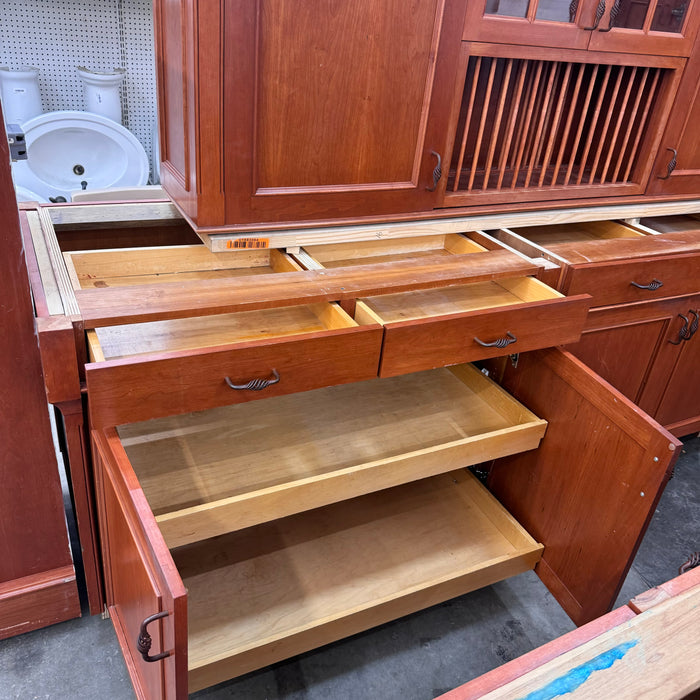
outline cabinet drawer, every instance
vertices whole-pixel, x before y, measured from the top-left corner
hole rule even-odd
[[[374,320],[384,325],[385,332],[379,376],[387,376],[553,346],[574,341],[580,337],[590,302],[588,295],[566,298],[534,278],[525,277],[503,280],[496,280],[454,287],[373,297],[358,301],[357,317],[367,321]]]
[[[310,305],[108,327],[87,332],[92,363],[86,365],[86,375],[94,424],[102,426],[244,402],[376,377],[383,330],[377,325],[360,325],[335,304],[320,303]]]
[[[697,292],[700,278],[700,252],[603,263],[573,265],[566,271],[561,289],[569,295],[587,293],[593,295],[593,306],[601,306],[650,300],[666,297],[678,296]]]
[[[152,623],[153,653],[181,648],[162,662],[167,685],[187,658],[188,680],[172,680],[180,695],[206,687],[535,567],[543,550],[463,466],[536,447],[547,426],[472,366],[463,366],[315,391],[256,403],[93,431],[108,582],[108,599],[135,685],[160,682],[134,648],[140,621],[154,612],[169,613]],[[186,609],[174,609],[186,589]]]

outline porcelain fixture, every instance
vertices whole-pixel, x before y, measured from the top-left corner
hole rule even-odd
[[[15,70],[5,66],[0,66],[0,86],[4,119],[6,123],[24,124],[25,122],[42,113],[42,106],[38,78],[39,68],[27,67]]]
[[[121,124],[122,120],[122,110],[120,88],[126,73],[125,69],[117,68],[108,72],[94,71],[84,67],[78,67],[77,71],[83,84],[85,104],[86,111],[101,115]]]

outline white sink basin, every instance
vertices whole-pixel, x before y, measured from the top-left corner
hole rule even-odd
[[[47,199],[61,197],[69,201],[71,191],[85,189],[102,189],[115,186],[145,185],[148,181],[149,163],[146,153],[134,135],[118,123],[94,113],[73,111],[58,111],[41,115],[23,123],[28,159],[13,163],[13,177],[16,185],[26,188]]]

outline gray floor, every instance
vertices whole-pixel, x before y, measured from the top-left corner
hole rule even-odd
[[[428,700],[575,627],[533,573],[527,573],[351,638],[195,694],[194,698],[261,700],[349,700],[380,697],[384,700]],[[89,616],[0,642],[0,699],[97,698],[120,700],[134,697],[110,622]],[[693,552],[700,549],[700,438],[687,440],[674,477],[666,489],[619,598],[619,605],[641,592],[674,577],[680,564]]]

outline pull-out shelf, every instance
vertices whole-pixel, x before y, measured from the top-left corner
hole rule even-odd
[[[380,379],[101,430],[93,430],[101,498],[109,603],[124,651],[137,676],[151,673],[134,646],[142,620],[165,609],[170,616],[151,624],[155,646],[189,647],[189,692],[326,643],[534,567],[542,549],[463,466],[538,447],[546,425],[476,369],[467,365],[386,379]],[[188,615],[189,642],[183,640],[183,616]]]

